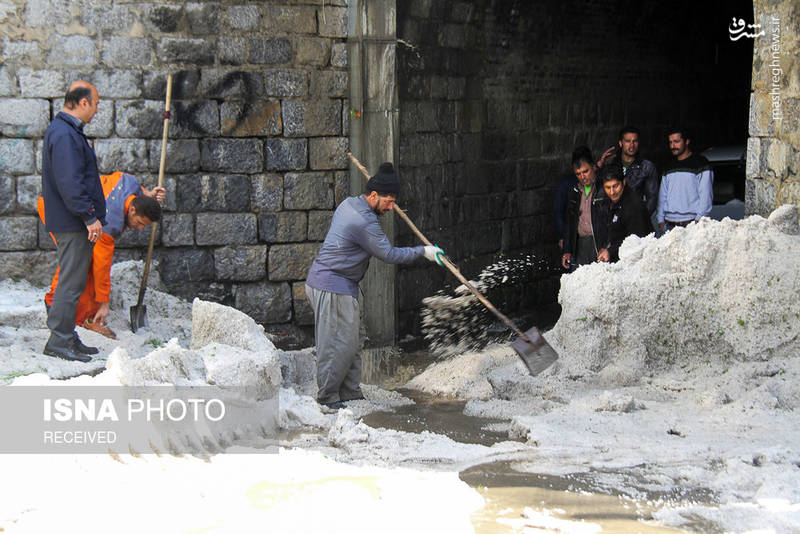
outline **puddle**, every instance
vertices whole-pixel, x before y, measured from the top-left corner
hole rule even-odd
[[[397,408],[394,412],[374,412],[363,417],[363,422],[369,426],[377,428],[381,427],[409,432],[418,433],[426,430],[435,433],[445,435],[457,442],[490,446],[496,443],[510,440],[506,432],[497,432],[483,429],[487,425],[499,422],[500,420],[467,416],[463,412],[466,401],[447,400],[413,390],[400,389],[396,391],[413,400],[415,404]]]
[[[460,478],[478,491],[486,501],[485,506],[471,517],[477,534],[489,534],[515,532],[569,532],[638,533],[649,534],[687,532],[683,530],[659,526],[648,520],[657,508],[640,501],[619,496],[600,494],[579,489],[580,483],[567,477],[558,477],[517,472],[511,468],[513,462],[503,461],[476,466],[460,473]],[[534,511],[532,517],[523,516],[526,507]]]

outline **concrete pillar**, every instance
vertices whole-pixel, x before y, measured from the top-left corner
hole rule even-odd
[[[399,149],[399,124],[397,82],[395,62],[396,30],[396,0],[355,0],[350,3],[348,15],[348,51],[350,67],[350,150],[372,174],[382,162],[391,161],[397,168]],[[370,346],[392,345],[396,338],[397,306],[395,279],[395,266],[373,259],[361,285],[364,295],[362,306]],[[358,194],[364,190],[365,178],[352,164],[350,170],[350,194]],[[390,212],[382,217],[381,224],[390,241],[394,242],[395,225],[399,223]]]

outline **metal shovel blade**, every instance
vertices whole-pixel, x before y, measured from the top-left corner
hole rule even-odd
[[[525,364],[532,376],[536,376],[548,367],[558,359],[558,355],[552,347],[547,342],[536,327],[533,327],[524,334],[530,339],[530,343],[521,337],[517,337],[510,345],[518,354]]]
[[[143,305],[135,305],[130,307],[130,315],[131,329],[135,334],[140,327],[146,327],[147,323],[146,306],[142,304]]]

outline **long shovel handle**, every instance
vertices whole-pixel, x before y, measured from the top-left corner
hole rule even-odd
[[[158,187],[163,186],[163,179],[165,170],[166,154],[170,116],[170,112],[172,85],[172,74],[168,74],[166,92],[166,98],[163,129],[162,144],[158,181]],[[152,226],[151,234],[141,283],[137,303],[137,308],[142,305],[146,289],[146,284],[150,267],[158,223],[154,222]]]
[[[445,256],[441,259],[443,263],[460,282],[490,311],[496,315],[500,320],[520,337],[528,343],[532,343],[529,337],[524,333],[505,315],[494,307],[488,299],[475,288],[452,262],[449,258]],[[394,210],[404,221],[423,243],[429,246],[433,244],[427,239],[399,206],[395,203],[393,206]],[[355,165],[368,180],[371,177],[366,168],[354,157],[352,153],[348,152],[347,155]]]

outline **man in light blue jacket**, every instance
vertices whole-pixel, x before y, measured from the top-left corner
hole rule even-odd
[[[344,407],[344,401],[364,399],[360,386],[361,366],[359,333],[360,327],[360,311],[358,299],[358,284],[366,273],[371,256],[392,264],[405,264],[413,262],[422,256],[441,265],[442,250],[436,246],[393,247],[379,225],[378,216],[392,209],[400,189],[399,179],[391,163],[382,163],[377,174],[368,180],[365,194],[345,199],[336,210],[324,242],[309,271],[306,282],[306,292],[315,316],[315,337],[317,349],[317,365],[318,403],[336,409]]]
[[[680,128],[672,128],[669,135],[669,147],[675,158],[664,168],[658,199],[657,219],[660,230],[670,230],[676,226],[685,226],[709,214],[713,204],[713,185],[714,175],[708,160],[701,155],[692,153],[690,146],[690,139],[685,130]]]

